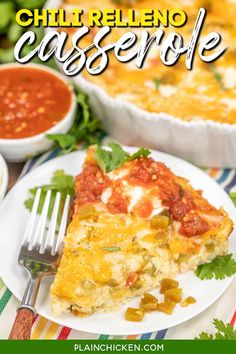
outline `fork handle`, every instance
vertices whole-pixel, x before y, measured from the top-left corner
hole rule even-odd
[[[25,340],[30,339],[32,324],[33,326],[33,320],[35,316],[35,313],[31,310],[27,308],[20,308],[17,313],[12,329],[9,336],[9,339],[21,340]]]
[[[35,305],[41,278],[35,278],[29,277],[28,284],[27,284],[23,298],[18,310],[11,332],[8,339],[30,339],[31,329],[33,324],[33,320],[36,314]]]

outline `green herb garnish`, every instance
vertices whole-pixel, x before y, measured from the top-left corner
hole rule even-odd
[[[231,192],[230,194],[230,198],[231,198],[235,206],[236,206],[236,192]]]
[[[122,248],[113,246],[111,247],[103,247],[102,249],[106,251],[112,252],[116,252],[122,250],[120,249]]]
[[[211,71],[214,76],[215,80],[218,82],[220,87],[222,91],[225,91],[226,90],[224,86],[221,74],[219,73],[216,67],[212,62],[210,65],[209,63],[209,67]]]
[[[228,255],[216,257],[214,260],[208,263],[198,266],[195,272],[195,273],[199,278],[203,280],[206,279],[223,279],[236,273],[236,261],[232,258],[233,256],[232,254],[228,254]]]
[[[102,148],[103,147],[97,147],[96,153],[95,155],[96,161],[99,166],[102,170],[106,172],[110,172],[115,169],[121,166],[126,162],[143,157],[145,157],[149,156],[151,152],[147,149],[141,148],[135,153],[131,155],[124,150],[122,148],[119,144],[114,143],[110,143],[108,146],[112,149],[111,150],[107,150]]]
[[[158,90],[160,87],[161,83],[161,79],[160,78],[156,78],[153,80],[155,84],[155,88]]]
[[[151,153],[150,150],[146,149],[142,147],[140,148],[139,149],[139,150],[133,154],[129,156],[128,161],[130,161],[144,157],[148,157]]]
[[[100,168],[106,172],[109,172],[121,166],[128,159],[129,155],[127,152],[125,152],[119,144],[112,143],[108,145],[111,147],[111,151],[106,150],[101,147],[97,147],[96,154],[95,158]]]
[[[78,110],[76,118],[74,123],[70,131],[66,134],[51,134],[47,135],[47,138],[55,142],[55,145],[61,149],[60,155],[74,151],[78,149],[78,144],[82,142],[84,143],[85,147],[90,145],[99,143],[105,134],[100,120],[96,117],[90,109],[87,95],[80,92],[77,96]]]
[[[48,184],[33,188],[29,190],[30,197],[24,202],[25,207],[31,212],[33,205],[36,193],[38,188],[41,188],[41,194],[39,204],[38,211],[39,215],[42,211],[48,189],[52,191],[48,214],[49,218],[52,214],[53,209],[57,192],[61,192],[61,201],[64,205],[65,198],[68,193],[72,198],[74,195],[74,176],[66,175],[63,170],[55,171],[51,180],[50,184]]]
[[[205,332],[203,332],[198,336],[200,337],[195,337],[196,340],[235,340],[236,338],[236,330],[234,330],[233,326],[230,324],[229,323],[225,324],[222,320],[215,319],[214,318],[213,323],[217,332],[213,335],[214,334],[209,334]]]

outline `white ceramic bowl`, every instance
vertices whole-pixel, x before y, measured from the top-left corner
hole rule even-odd
[[[0,152],[8,161],[15,162],[20,162],[46,151],[52,147],[53,142],[46,138],[46,134],[51,134],[64,133],[68,132],[72,125],[73,124],[76,112],[76,97],[71,85],[69,84],[67,79],[62,75],[56,71],[43,65],[37,64],[28,64],[23,67],[34,67],[48,72],[56,76],[68,85],[68,87],[71,91],[72,98],[71,105],[65,117],[61,120],[54,126],[48,130],[42,133],[35,135],[31,137],[18,139],[0,139]],[[0,65],[0,70],[7,68],[18,67],[22,67],[22,64],[13,63],[11,64],[6,64]]]
[[[7,190],[8,182],[8,170],[7,165],[1,154],[0,155],[0,202],[1,202]]]
[[[116,99],[111,96],[99,87],[78,75],[72,79],[79,88],[89,95],[90,104],[94,112],[100,117],[104,124],[106,130],[110,135],[113,138],[124,144],[134,146],[144,146],[169,153],[185,159],[200,166],[215,167],[236,167],[236,125],[222,124],[212,121],[202,121],[204,120],[186,122],[177,116],[171,116],[163,112],[153,113],[140,109],[133,104]],[[61,2],[60,0],[48,0],[46,4],[46,8],[52,8],[59,7]],[[53,28],[46,31],[56,30]]]

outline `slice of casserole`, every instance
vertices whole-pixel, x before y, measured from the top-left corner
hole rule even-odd
[[[233,223],[223,209],[218,210],[207,202],[202,196],[201,191],[194,190],[186,179],[176,176],[162,163],[147,157],[136,158],[109,172],[104,172],[96,162],[96,147],[91,147],[88,151],[83,170],[76,178],[76,197],[74,203],[73,217],[67,232],[63,254],[54,282],[51,288],[51,298],[52,310],[55,315],[59,315],[64,312],[71,312],[76,315],[85,316],[96,312],[111,311],[118,308],[130,299],[158,286],[161,279],[168,277],[172,277],[179,272],[190,270],[195,270],[197,266],[227,252],[228,239],[233,227]]]

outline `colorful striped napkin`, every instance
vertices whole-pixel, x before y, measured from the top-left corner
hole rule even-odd
[[[154,339],[192,339],[203,331],[209,332],[214,331],[212,323],[213,319],[217,318],[230,323],[234,326],[236,323],[236,301],[235,297],[236,291],[236,278],[231,285],[221,298],[209,308],[201,314],[182,324],[172,328],[156,332],[130,336],[109,336],[105,334],[96,335],[78,331],[56,324],[40,316],[35,317],[32,333],[32,339],[57,339],[61,340],[70,339]],[[7,339],[15,316],[15,312],[19,302],[11,293],[0,279],[0,339]],[[236,169],[207,169],[206,172],[218,182],[227,193],[236,191]],[[21,177],[23,176],[41,164],[55,157],[58,151],[53,151],[39,157],[34,158],[26,163],[22,172]]]

